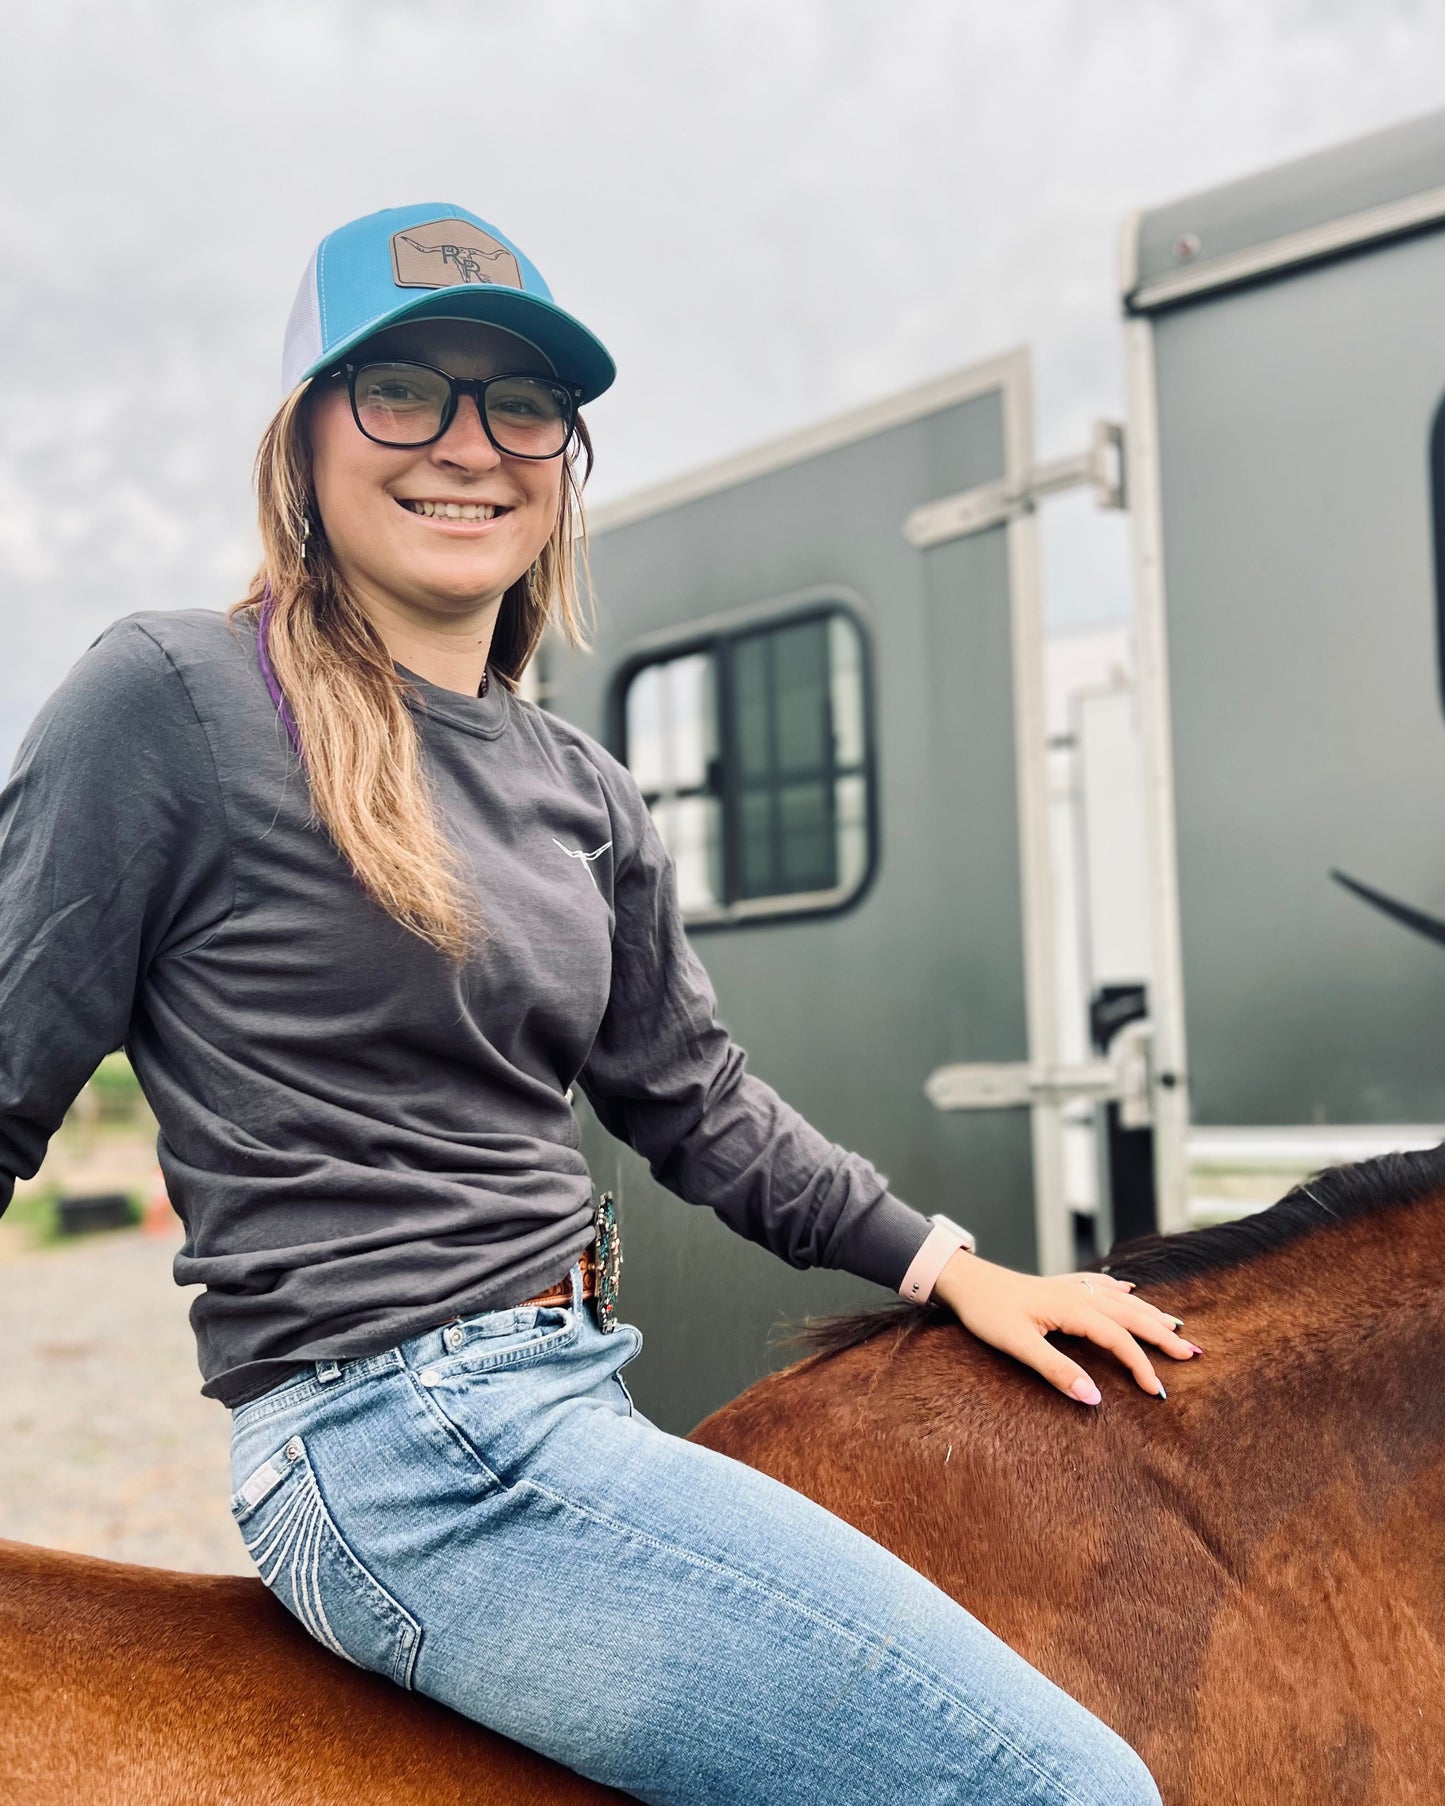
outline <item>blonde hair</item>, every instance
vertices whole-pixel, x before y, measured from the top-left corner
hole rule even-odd
[[[307,427],[308,382],[289,395],[263,434],[254,467],[263,558],[247,597],[225,610],[228,622],[248,612],[259,623],[268,598],[266,647],[272,672],[292,717],[309,781],[313,821],[323,824],[365,891],[395,920],[454,960],[464,960],[485,928],[460,856],[441,828],[423,768],[418,728],[403,698],[415,689],[397,671],[382,639],[342,578],[323,536],[308,525],[317,519]],[[579,415],[575,440],[566,453],[558,514],[547,543],[533,565],[505,592],[488,657],[492,678],[514,692],[549,623],[555,622],[573,647],[587,644],[577,580],[579,557],[588,613],[592,608],[581,492],[594,463],[590,437]],[[579,445],[586,461],[580,480],[574,466]]]

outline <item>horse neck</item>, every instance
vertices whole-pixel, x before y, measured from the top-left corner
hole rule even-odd
[[[1445,1201],[1445,1197],[1381,1209],[1315,1229],[1235,1267],[1194,1276],[1164,1297],[1141,1284],[1139,1292],[1185,1316],[1185,1332],[1206,1350],[1189,1376],[1188,1401],[1215,1450],[1246,1446],[1258,1457],[1263,1475],[1274,1465],[1289,1486],[1288,1469],[1306,1464],[1319,1472],[1329,1463],[1370,1466],[1402,1478],[1437,1461],[1445,1434]]]
[[[1407,1334],[1409,1316],[1436,1316],[1445,1306],[1445,1194],[1409,1205],[1386,1207],[1322,1225],[1241,1263],[1176,1282],[1181,1290],[1169,1292],[1172,1301],[1188,1303],[1191,1323],[1215,1316],[1223,1327],[1245,1329],[1262,1341],[1299,1335],[1353,1343],[1363,1325],[1388,1319]],[[1138,1290],[1152,1297],[1146,1281]]]

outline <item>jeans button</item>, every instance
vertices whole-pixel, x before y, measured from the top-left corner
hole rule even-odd
[[[461,1346],[463,1339],[463,1331],[458,1327],[454,1326],[445,1330],[444,1340],[448,1349],[455,1350]]]
[[[294,1463],[302,1458],[303,1450],[303,1444],[299,1438],[293,1437],[287,1444],[284,1451],[288,1460]]]

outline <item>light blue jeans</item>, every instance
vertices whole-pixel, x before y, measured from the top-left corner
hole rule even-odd
[[[926,1806],[1159,1806],[1159,1793],[1136,1752],[908,1564],[804,1495],[730,1458],[661,1431],[634,1407],[619,1371],[642,1349],[641,1331],[625,1322],[602,1334],[573,1266],[571,1306],[496,1309],[423,1333],[381,1354],[318,1366],[233,1411],[231,1508],[263,1580],[315,1638],[332,1651],[643,1801],[674,1806]]]

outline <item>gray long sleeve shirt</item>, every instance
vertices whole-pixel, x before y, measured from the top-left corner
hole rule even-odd
[[[173,1267],[179,1284],[204,1283],[191,1308],[205,1393],[235,1406],[318,1360],[375,1353],[445,1319],[523,1299],[561,1278],[591,1239],[591,1184],[568,1091],[577,1082],[606,1127],[643,1154],[659,1182],[797,1267],[833,1266],[896,1288],[930,1226],[864,1159],[833,1145],[756,1076],[716,1015],[716,996],[682,929],[670,860],[630,772],[586,734],[493,684],[477,699],[432,684],[401,666],[443,823],[473,872],[488,935],[459,969],[367,898],[325,830],[309,824],[306,780],[263,682],[251,621],[192,610],[134,613],[105,629],[38,713],[0,797],[0,1210],[18,1177],[32,1177],[74,1096],[106,1053],[124,1045],[160,1125],[159,1164],[187,1235]]]

